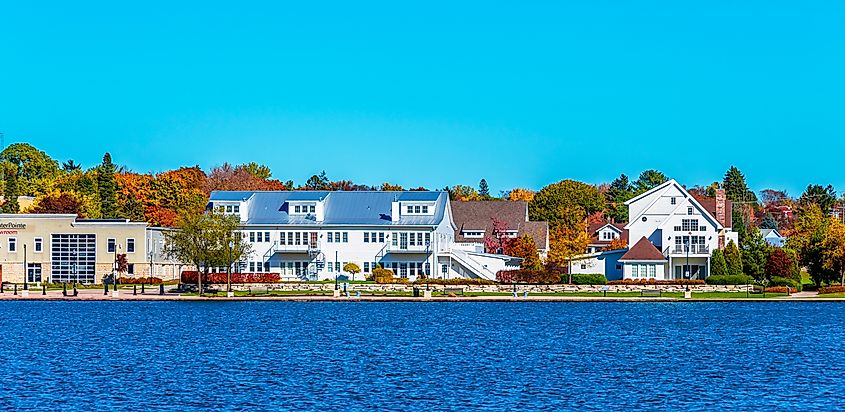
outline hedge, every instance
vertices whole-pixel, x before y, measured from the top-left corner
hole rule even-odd
[[[622,280],[615,280],[607,282],[608,285],[702,285],[706,283],[703,280],[695,279],[673,279],[667,280],[645,279],[624,279]]]
[[[706,283],[710,285],[743,285],[752,283],[755,281],[752,277],[745,275],[714,275],[710,276],[706,279]]]
[[[148,277],[125,277],[121,278],[118,278],[118,284],[160,284],[164,282],[161,278],[153,277],[152,278]]]
[[[496,278],[499,283],[547,284],[551,284],[561,282],[561,276],[558,272],[543,270],[512,270],[510,271],[501,271],[496,274]]]
[[[822,287],[818,289],[818,294],[824,294],[841,293],[845,293],[845,286],[830,286],[826,287]]]
[[[236,284],[249,283],[275,283],[280,281],[280,273],[231,273],[231,282]],[[227,284],[227,273],[209,273],[203,277],[203,283],[210,284]],[[181,277],[181,282],[188,284],[197,284],[198,272],[194,271],[183,271]]]
[[[435,285],[495,285],[496,282],[484,279],[470,279],[457,278],[453,279],[417,279],[414,284],[422,285],[426,284]]]
[[[797,281],[792,279],[774,276],[769,283],[770,286],[782,286],[786,287],[786,286],[790,287],[794,290],[801,291],[802,289],[802,284]]]
[[[601,274],[572,274],[572,283],[576,285],[607,285],[607,280],[605,275]],[[565,281],[568,280],[568,275],[561,275],[561,279]]]
[[[795,292],[795,289],[792,288],[791,287],[789,291],[786,286],[776,286],[772,287],[766,287],[765,290],[766,293],[780,293],[787,294],[791,292]]]

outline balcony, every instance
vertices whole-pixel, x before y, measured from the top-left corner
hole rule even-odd
[[[667,249],[668,254],[675,255],[679,255],[686,256],[687,254],[692,255],[710,255],[710,249],[708,245],[702,245],[695,244],[691,245],[679,245],[671,246]]]
[[[310,254],[315,254],[319,252],[319,249],[316,244],[304,244],[294,245],[284,244],[284,245],[276,243],[274,244],[272,249],[272,253],[287,253]]]
[[[396,245],[388,244],[386,248],[387,252],[392,253],[426,253],[431,251],[430,247],[425,245]]]

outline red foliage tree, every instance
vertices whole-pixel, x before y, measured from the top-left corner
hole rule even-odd
[[[80,217],[84,217],[82,213],[83,202],[76,196],[70,193],[59,192],[49,194],[39,199],[35,205],[29,211],[30,213],[43,214],[59,213],[64,214],[75,214]]]
[[[787,251],[781,248],[774,248],[770,254],[765,265],[765,272],[768,277],[778,276],[776,277],[791,278],[800,281],[800,274],[798,270],[796,261],[794,256],[790,255]]]
[[[484,239],[485,249],[487,253],[507,253],[509,244],[511,240],[508,236],[507,232],[508,230],[508,223],[494,217],[491,218],[493,227],[492,232],[486,235]]]

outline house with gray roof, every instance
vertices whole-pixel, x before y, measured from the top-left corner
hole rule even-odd
[[[549,250],[549,227],[547,222],[529,221],[528,212],[528,203],[524,201],[452,201],[451,206],[456,226],[455,237],[457,242],[475,245],[479,250],[483,250],[485,236],[494,236],[494,220],[500,220],[505,226],[504,236],[513,238],[525,235],[532,237],[542,260],[545,260]]]
[[[498,271],[518,267],[519,261],[509,256],[489,254],[461,247],[455,241],[455,227],[447,191],[407,191],[399,192],[365,191],[284,191],[261,192],[215,191],[210,195],[209,210],[236,215],[240,218],[242,235],[252,246],[252,252],[237,269],[246,272],[278,272],[284,280],[307,280],[330,279],[347,275],[341,271],[347,262],[356,263],[362,270],[361,279],[379,266],[393,270],[396,276],[413,280],[419,277],[450,278],[459,277],[493,279]]]
[[[764,229],[762,227],[759,231],[764,240],[772,246],[777,247],[781,247],[785,246],[787,238],[781,235],[777,229]]]

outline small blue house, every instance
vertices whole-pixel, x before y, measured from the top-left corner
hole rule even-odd
[[[775,229],[759,229],[760,233],[765,241],[772,246],[777,247],[783,247],[786,241],[786,237],[784,237]]]

